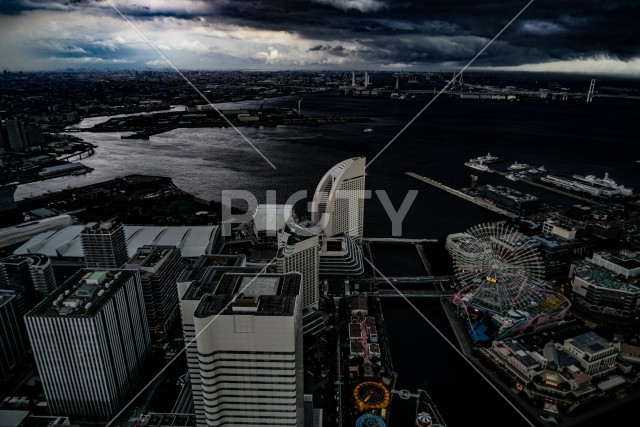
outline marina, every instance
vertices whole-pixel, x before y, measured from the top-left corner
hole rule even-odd
[[[488,159],[498,158],[488,155],[469,160],[463,164],[473,169],[488,173],[500,174],[510,181],[519,181],[585,202],[591,202],[616,198],[633,196],[633,188],[626,187],[618,183],[610,177],[607,171],[601,179],[593,174],[583,175],[573,174],[569,176],[550,174],[544,165],[538,167],[516,161],[509,166],[506,171],[492,169],[486,164]]]

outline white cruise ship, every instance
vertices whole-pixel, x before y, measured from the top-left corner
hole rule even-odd
[[[491,170],[488,166],[481,162],[471,161],[463,163],[465,166],[481,171],[485,172],[489,172]]]
[[[620,195],[629,196],[633,195],[633,189],[624,187],[623,185],[619,185],[616,181],[610,178],[608,173],[605,173],[603,178],[596,177],[595,175],[586,175],[588,176],[574,175],[572,176],[574,179],[594,185],[613,189],[617,191]]]
[[[525,163],[518,163],[516,160],[513,164],[508,167],[508,170],[513,171],[517,171],[531,168],[531,166]]]

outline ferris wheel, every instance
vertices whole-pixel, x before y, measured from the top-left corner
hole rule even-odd
[[[447,248],[453,259],[455,274],[463,287],[453,301],[466,307],[472,307],[502,315],[512,310],[527,306],[532,302],[539,291],[544,271],[541,257],[531,240],[513,228],[502,223],[488,223],[474,226],[465,232],[448,236],[447,241]]]

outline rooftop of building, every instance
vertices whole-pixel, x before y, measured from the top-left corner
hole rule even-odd
[[[161,266],[173,255],[177,253],[179,254],[179,249],[172,246],[160,246],[147,245],[140,247],[127,263],[127,268],[138,268],[147,273],[156,273]]]
[[[2,426],[9,427],[21,427],[25,419],[29,415],[29,411],[13,410],[0,410],[0,420],[2,420]]]
[[[200,256],[194,265],[194,269],[210,267],[225,267],[244,266],[246,262],[246,256],[242,254],[237,255],[206,255]]]
[[[604,350],[613,348],[613,345],[611,343],[595,333],[591,331],[586,333],[585,333],[567,340],[565,342],[575,347],[581,351],[589,354],[593,354],[598,353]]]
[[[295,228],[291,228],[287,226],[278,234],[278,245],[277,258],[282,258],[290,255],[295,249],[296,245],[310,239],[314,240],[307,243],[309,244],[299,246],[297,247],[311,248],[318,246],[318,238],[316,235],[308,234],[302,234],[296,233]]]
[[[202,318],[220,314],[250,314],[262,316],[291,316],[294,312],[296,299],[300,293],[301,285],[301,275],[297,273],[277,274],[231,273],[226,273],[221,278],[212,293],[208,293],[203,296],[195,312],[194,316]]]
[[[360,325],[356,323],[350,323],[349,326],[349,334],[350,338],[359,338],[362,336],[361,329]]]
[[[39,266],[45,265],[49,260],[49,256],[42,254],[22,254],[18,255],[11,255],[0,260],[0,264],[12,265],[16,265],[24,263],[28,263],[28,265]]]
[[[617,252],[599,252],[593,255],[599,257],[616,265],[629,270],[640,268],[640,261],[638,253],[627,251],[619,251]]]
[[[366,296],[354,296],[350,298],[350,306],[352,311],[360,310],[367,311],[368,309],[367,299]]]
[[[223,266],[219,267],[209,267],[193,270],[185,270],[178,276],[178,282],[193,282],[186,292],[183,297],[184,300],[200,300],[203,295],[214,292],[220,280],[225,273],[257,273],[262,269],[257,266],[242,267],[230,266]]]
[[[71,317],[93,317],[98,311],[113,295],[116,291],[122,287],[135,272],[128,270],[95,270],[83,269],[75,274],[49,296],[36,306],[27,316],[35,317],[56,317],[60,316]]]
[[[531,237],[534,241],[538,242],[541,246],[547,249],[558,249],[565,248],[567,249],[573,247],[576,241],[572,240],[565,239],[559,236],[548,234],[543,235],[535,235]]]
[[[556,217],[546,219],[545,222],[549,224],[571,231],[576,229],[581,228],[581,224],[574,220],[564,217],[558,216],[554,216]]]
[[[81,234],[103,234],[107,235],[111,234],[115,231],[123,224],[112,221],[105,221],[103,222],[95,222],[89,223],[82,229]]]
[[[2,289],[0,289],[0,307],[7,303],[12,299],[16,297],[15,296],[14,292],[10,291],[6,291]]]
[[[640,277],[630,278],[626,278],[603,267],[594,264],[585,260],[576,264],[575,273],[577,277],[591,284],[614,290],[629,292],[640,292]]]
[[[257,233],[270,232],[274,233],[281,229],[290,221],[295,220],[295,215],[293,209],[293,205],[281,204],[259,204],[253,216],[253,223],[254,229]]]

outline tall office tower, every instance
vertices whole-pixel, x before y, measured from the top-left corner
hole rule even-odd
[[[26,128],[26,139],[28,147],[34,147],[43,146],[45,143],[44,136],[40,125],[36,124],[29,124]]]
[[[292,228],[287,226],[280,233],[278,237],[279,245],[276,260],[277,271],[281,273],[298,272],[302,274],[302,304],[303,308],[318,308],[319,300],[319,276],[320,248],[319,237],[313,234],[305,236],[295,232],[300,227]]]
[[[193,268],[182,271],[177,280],[178,296],[180,300],[180,308],[184,340],[186,347],[187,362],[195,412],[198,426],[206,425],[205,411],[198,359],[198,352],[195,340],[195,334],[194,313],[202,297],[214,290],[223,274],[229,272],[243,272],[256,274],[262,269],[257,266],[247,267],[245,255],[203,255],[198,259]]]
[[[47,296],[56,289],[56,283],[50,259],[47,255],[39,254],[25,254],[23,255],[12,255],[0,260],[0,288],[13,290],[20,293],[26,291],[33,300],[33,305]]]
[[[325,236],[332,237],[343,233],[356,239],[358,243],[362,243],[363,231],[364,199],[365,193],[365,173],[366,159],[362,157],[356,157],[344,161],[331,168],[320,181],[315,192],[312,204],[312,221],[324,227]]]
[[[128,260],[128,255],[123,224],[117,224],[112,221],[98,223],[90,223],[84,228],[80,234],[82,247],[84,253],[86,266],[90,268],[101,268],[112,269],[122,267]]]
[[[180,249],[174,246],[160,246],[146,245],[139,248],[132,258],[128,262],[125,268],[139,270],[146,311],[147,323],[150,331],[155,333],[155,338],[162,337],[178,315],[178,297],[176,285],[176,280],[181,271],[182,266]]]
[[[0,291],[0,386],[7,386],[4,380],[9,380],[15,368],[21,365],[27,354],[28,348],[28,343],[22,315],[18,309],[16,296],[13,292],[7,291]]]
[[[132,395],[150,351],[150,338],[145,319],[144,301],[138,272],[129,270],[91,270],[83,269],[73,276],[25,316],[29,339],[43,386],[50,412],[99,419],[107,419],[117,413]]]
[[[197,349],[204,404],[204,416],[206,426],[303,426],[303,384],[301,277],[300,273],[276,274],[256,274],[228,273],[223,275],[214,291],[203,296],[194,314]]]
[[[25,135],[24,128],[22,121],[18,119],[6,119],[5,122],[10,149],[13,151],[23,151],[26,145]]]

